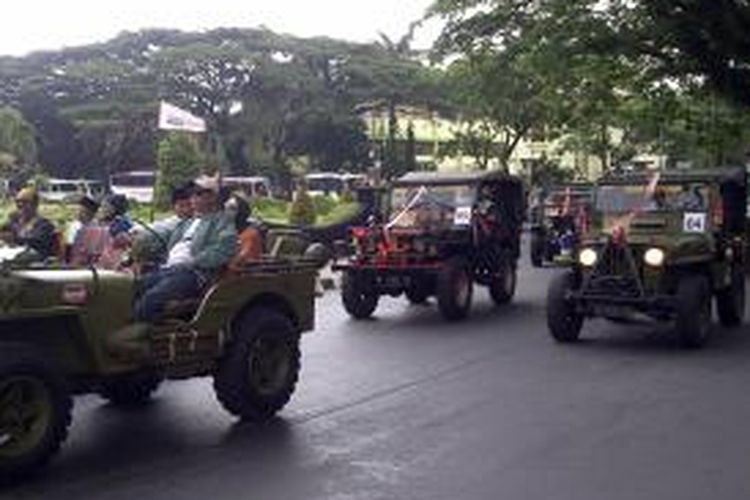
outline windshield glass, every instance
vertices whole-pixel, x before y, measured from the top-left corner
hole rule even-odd
[[[600,186],[596,193],[596,207],[598,211],[606,213],[625,213],[635,211],[651,212],[666,211],[704,211],[708,210],[709,195],[707,186],[702,184],[688,183],[684,184],[658,185],[652,194],[647,194],[645,185],[620,185]]]
[[[475,188],[465,185],[442,185],[438,186],[412,186],[396,187],[393,191],[391,197],[391,216],[389,224],[392,227],[423,227],[428,226],[448,229],[454,226],[468,225],[471,220],[471,212],[475,199]]]

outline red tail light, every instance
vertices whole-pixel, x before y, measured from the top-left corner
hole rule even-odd
[[[719,226],[719,227],[723,224],[724,220],[724,209],[722,201],[723,200],[717,199],[714,203],[712,207],[711,214],[712,223],[715,227]]]

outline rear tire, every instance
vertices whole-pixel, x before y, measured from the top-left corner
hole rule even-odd
[[[497,306],[508,304],[513,298],[515,293],[517,281],[517,271],[514,265],[509,263],[504,266],[502,274],[495,279],[490,285],[489,289],[491,298]]]
[[[471,307],[473,288],[472,276],[467,265],[463,260],[458,259],[454,259],[447,262],[438,274],[437,285],[437,292],[438,306],[443,318],[449,321],[456,321],[464,319],[468,316]]]
[[[341,296],[343,305],[348,314],[355,319],[359,320],[368,318],[373,314],[377,307],[379,300],[379,295],[369,286],[366,280],[359,275],[347,271],[343,273],[341,289]]]
[[[571,272],[567,272],[556,277],[551,283],[548,289],[546,305],[548,329],[551,335],[557,342],[564,343],[569,343],[578,341],[583,324],[583,316],[575,310],[575,306],[567,297],[568,292],[574,289],[575,285],[575,277]]]
[[[264,308],[255,308],[245,313],[236,323],[232,339],[227,345],[214,375],[214,387],[217,398],[224,408],[232,414],[248,421],[263,421],[271,418],[288,403],[297,383],[300,366],[299,334],[288,317],[274,309]]]
[[[704,346],[710,334],[711,320],[711,295],[708,281],[703,275],[688,275],[681,278],[677,287],[677,311],[676,328],[680,338],[681,345],[686,348],[698,348]]]
[[[733,327],[742,323],[745,313],[746,286],[744,273],[741,267],[737,266],[732,269],[732,284],[727,288],[718,292],[716,296],[716,303],[718,315],[721,324],[725,327]]]
[[[66,438],[71,421],[72,399],[63,378],[37,357],[28,353],[18,353],[11,351],[8,358],[0,361],[0,483],[10,483],[24,478],[46,464],[59,450],[62,443]]]
[[[545,243],[543,234],[539,232],[532,232],[530,239],[530,260],[533,267],[542,267],[544,258],[545,248]]]

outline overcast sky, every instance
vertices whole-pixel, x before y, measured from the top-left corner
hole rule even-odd
[[[218,27],[256,27],[264,25],[274,31],[306,37],[321,35],[348,40],[365,42],[376,40],[380,30],[395,40],[404,34],[410,22],[421,17],[433,0],[207,0],[200,2],[191,0],[6,0],[0,20],[0,55],[22,55],[35,50],[51,50],[108,40],[124,30],[134,31],[144,28],[175,28],[185,30],[206,30]],[[433,24],[417,32],[415,47],[422,48],[428,47],[437,32],[437,27]]]

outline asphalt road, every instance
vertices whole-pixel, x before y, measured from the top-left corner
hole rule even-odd
[[[413,307],[400,298],[383,300],[374,321],[354,322],[347,318],[334,291],[319,300],[317,331],[304,336],[302,378],[293,400],[274,422],[266,425],[237,424],[215,401],[209,379],[170,383],[161,388],[154,402],[143,409],[126,411],[111,408],[95,396],[78,398],[70,437],[51,467],[33,481],[0,493],[1,499],[298,499],[598,499],[738,499],[750,497],[750,332],[748,328],[723,331],[716,327],[711,345],[702,351],[681,351],[668,332],[647,326],[624,327],[597,320],[586,324],[581,344],[558,346],[548,337],[543,310],[547,283],[556,271],[522,268],[515,303],[501,309],[493,308],[485,290],[477,288],[472,318],[460,324],[443,324],[434,306]]]

